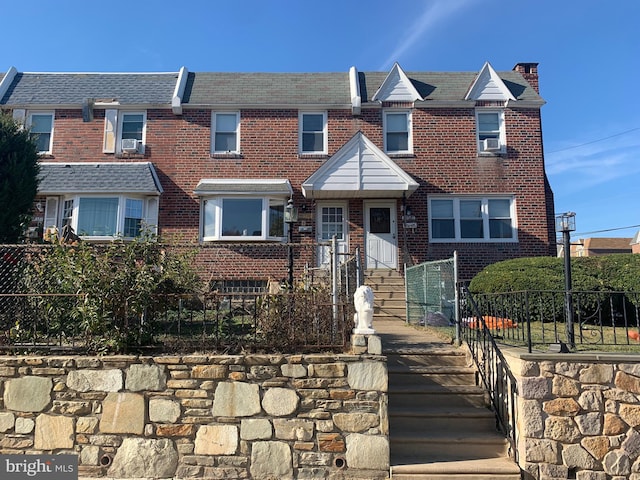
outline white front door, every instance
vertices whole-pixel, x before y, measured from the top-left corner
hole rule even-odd
[[[331,259],[330,252],[331,247],[328,244],[332,241],[332,237],[335,235],[337,242],[337,248],[339,253],[348,253],[347,220],[347,206],[345,202],[328,202],[326,203],[319,203],[317,209],[317,224],[316,240],[320,243],[325,244],[318,247],[318,267],[330,266]],[[343,256],[338,257],[338,263],[343,260]]]
[[[394,201],[382,202],[365,202],[365,242],[366,268],[393,269],[397,268],[397,237],[396,204]]]

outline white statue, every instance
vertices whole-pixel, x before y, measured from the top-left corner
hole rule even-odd
[[[369,286],[363,285],[358,288],[354,294],[354,304],[356,312],[354,315],[355,328],[353,329],[353,333],[358,334],[374,334],[376,330],[372,329],[374,309],[374,294],[372,290]]]

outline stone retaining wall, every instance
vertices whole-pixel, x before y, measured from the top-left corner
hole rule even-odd
[[[0,357],[0,453],[70,453],[79,455],[79,477],[147,478],[268,479],[379,479],[388,477],[389,457],[387,406],[387,374],[385,357],[374,355],[315,355],[178,356],[148,357],[127,356],[89,357]]]
[[[553,354],[516,354],[505,352],[513,372],[518,379],[517,415],[519,464],[525,472],[525,478],[594,480],[621,479],[640,480],[640,366],[637,356],[625,355]]]

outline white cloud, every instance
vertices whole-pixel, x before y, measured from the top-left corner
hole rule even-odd
[[[380,69],[387,70],[407,51],[413,48],[415,44],[426,36],[430,29],[442,28],[445,20],[472,3],[470,0],[435,0],[430,2],[425,2],[426,6],[425,10],[422,15],[417,18],[415,22],[405,29],[406,35],[387,58]]]
[[[571,148],[571,143],[566,143],[568,147],[561,147],[550,153],[546,154],[546,169],[552,184],[561,185],[573,192],[580,191],[621,178],[626,178],[640,173],[640,162],[638,162],[638,153],[640,149],[640,141],[636,134],[632,134],[610,138],[601,142],[573,142],[573,145],[581,145],[575,148]]]

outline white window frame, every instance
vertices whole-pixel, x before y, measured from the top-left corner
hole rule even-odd
[[[70,208],[72,212],[70,219],[70,224],[76,234],[85,240],[104,241],[112,240],[118,238],[127,240],[131,240],[135,237],[128,237],[123,235],[126,212],[126,203],[128,199],[142,201],[143,208],[141,221],[148,227],[149,233],[157,233],[158,202],[156,196],[139,195],[131,194],[103,194],[71,194],[60,197],[47,197],[47,209],[51,208],[55,208],[56,212],[45,212],[46,218],[55,219],[55,225],[46,225],[49,226],[56,226],[60,232],[66,219],[64,217],[65,207]],[[81,235],[78,231],[78,225],[80,209],[80,198],[118,198],[118,207],[116,219],[116,231],[114,235]]]
[[[412,110],[408,109],[385,109],[383,112],[383,131],[384,151],[389,154],[413,154],[412,114]],[[407,150],[389,150],[388,140],[389,129],[387,117],[390,115],[397,115],[400,114],[404,114],[407,121]]]
[[[51,129],[49,133],[49,144],[47,150],[41,150],[37,152],[40,154],[52,154],[52,149],[54,132],[55,112],[53,111],[27,111],[27,120],[26,124],[27,128],[32,129],[32,119],[34,115],[40,115],[44,116],[46,115],[51,117]]]
[[[284,221],[284,208],[289,197],[272,195],[261,196],[262,195],[219,195],[202,197],[200,200],[200,233],[201,241],[205,242],[218,241],[240,241],[244,242],[265,241],[275,241],[282,242],[287,238],[288,232],[288,226]],[[223,205],[224,201],[229,199],[238,200],[261,200],[262,204],[261,209],[261,235],[222,235]],[[270,206],[274,203],[278,205],[282,205],[283,211],[283,236],[272,236],[269,234],[270,220],[269,216],[270,210]],[[211,208],[212,220],[212,234],[208,234],[206,220],[207,208]]]
[[[327,111],[300,111],[298,116],[299,118],[298,138],[299,152],[300,155],[328,155],[328,126]],[[303,149],[303,138],[305,132],[303,128],[304,122],[304,117],[308,115],[321,115],[323,124],[322,134],[323,136],[323,145],[321,151],[307,151]]]
[[[240,112],[236,111],[212,111],[211,116],[211,154],[239,154],[241,150],[240,149]],[[235,115],[235,128],[234,132],[236,136],[236,147],[233,151],[223,150],[215,150],[215,142],[217,130],[217,115]],[[230,133],[229,131],[224,133]]]
[[[506,138],[504,116],[504,109],[476,108],[475,112],[476,132],[476,140],[478,152],[481,154],[488,155],[505,153],[506,149]],[[481,114],[497,114],[499,126],[497,131],[480,131],[480,123],[479,118]],[[480,138],[486,136],[490,136],[490,138],[498,138],[501,147],[497,150],[486,151],[484,147],[484,140]]]
[[[516,202],[514,197],[506,195],[486,196],[480,196],[471,195],[467,196],[437,196],[429,197],[428,202],[429,242],[432,243],[514,243],[518,241],[517,234]],[[462,238],[461,233],[461,224],[460,201],[475,200],[481,202],[481,214],[483,225],[483,238]],[[453,202],[453,215],[455,236],[452,238],[433,238],[433,221],[431,204],[435,200],[447,200]],[[494,238],[490,237],[490,220],[500,218],[498,217],[489,217],[489,200],[508,200],[510,205],[511,237],[507,238]]]
[[[119,110],[117,115],[118,115],[117,123],[118,127],[117,138],[117,144],[116,148],[118,153],[124,153],[122,148],[123,132],[123,125],[125,116],[130,115],[142,115],[142,139],[140,140],[141,144],[138,148],[137,154],[145,154],[146,137],[147,117],[147,111],[135,111]]]

